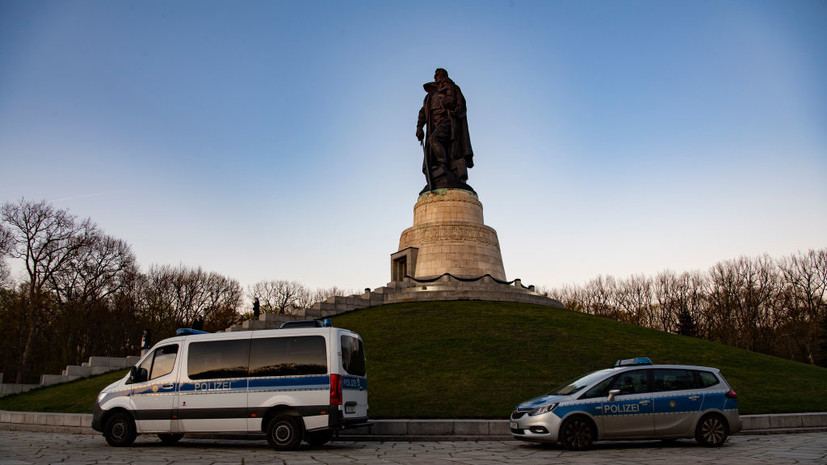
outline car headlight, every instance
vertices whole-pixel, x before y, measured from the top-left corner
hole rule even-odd
[[[104,399],[107,395],[107,393],[103,392],[101,392],[97,397],[97,403],[100,404]]]
[[[535,408],[529,412],[529,416],[535,416],[547,413],[553,410],[558,406],[558,403],[552,403],[550,404],[546,404],[539,406]]]

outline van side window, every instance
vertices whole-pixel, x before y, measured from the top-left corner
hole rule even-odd
[[[216,341],[192,343],[189,347],[187,375],[192,380],[247,377],[250,343],[249,339],[236,340]]]
[[[174,344],[161,347],[157,349],[138,366],[138,372],[137,379],[132,380],[132,382],[143,382],[163,376],[170,373],[174,366],[177,355],[178,348],[178,344]]]
[[[324,374],[328,372],[326,342],[323,336],[299,336],[295,337],[259,338],[252,340],[249,376],[254,377],[285,376]]]
[[[346,335],[341,335],[342,358],[342,362],[344,370],[351,375],[362,376],[366,376],[366,367],[363,343],[360,339]]]

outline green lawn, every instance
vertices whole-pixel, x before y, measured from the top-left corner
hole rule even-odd
[[[334,325],[356,331],[364,338],[368,360],[370,414],[372,418],[506,418],[517,403],[538,395],[576,376],[612,365],[619,358],[648,356],[656,363],[696,364],[720,368],[737,393],[742,414],[827,411],[827,369],[746,351],[697,339],[663,333],[575,312],[528,304],[461,301],[386,305],[334,317]],[[91,413],[98,390],[126,374],[119,372],[103,376],[0,399],[0,409]]]
[[[410,303],[383,306],[342,315],[334,319],[334,325],[354,330],[362,336],[366,345],[371,413],[373,418],[505,418],[518,402],[537,396],[581,374],[613,365],[617,359],[648,355],[655,363],[697,364],[719,368],[738,394],[741,414],[788,412],[827,411],[827,369],[742,350],[693,338],[669,334],[571,311],[526,304],[463,301],[458,302]]]
[[[28,411],[74,413],[92,413],[97,394],[105,387],[126,375],[127,371],[123,370],[59,385],[38,389],[21,394],[0,398],[0,410],[15,411]]]

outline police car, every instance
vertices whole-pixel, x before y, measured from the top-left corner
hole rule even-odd
[[[521,403],[511,414],[509,426],[512,436],[520,440],[552,443],[559,442],[570,450],[586,450],[597,440],[662,439],[694,438],[702,445],[713,447],[723,445],[729,436],[741,430],[742,425],[738,412],[736,393],[729,386],[718,369],[699,366],[671,365],[654,365],[649,358],[640,357],[635,359],[619,360],[614,367],[593,372],[559,387],[550,393]]]

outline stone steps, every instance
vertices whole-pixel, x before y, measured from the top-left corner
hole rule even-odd
[[[60,375],[50,374],[45,374],[41,375],[39,387],[44,387],[99,375],[114,371],[123,370],[136,364],[140,358],[139,356],[117,357],[110,357],[92,356],[85,362],[80,365],[69,365],[62,371]]]
[[[69,365],[59,374],[42,374],[40,380],[39,384],[27,384],[3,383],[2,375],[0,375],[0,397],[26,392],[37,388],[70,382],[79,379],[95,376],[113,371],[124,370],[136,364],[140,357],[136,356],[122,357],[106,357],[92,356],[88,360],[80,365]]]

